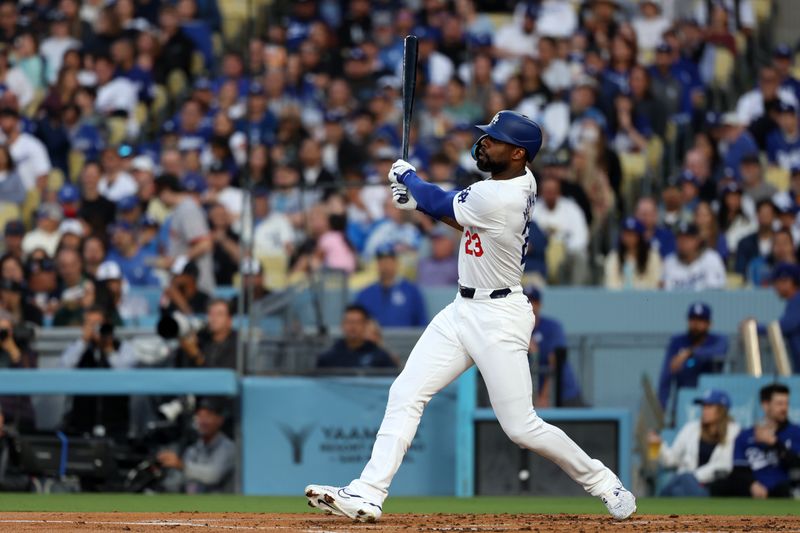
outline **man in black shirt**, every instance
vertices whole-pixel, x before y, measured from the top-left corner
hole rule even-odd
[[[343,338],[337,341],[330,349],[318,356],[317,368],[387,368],[396,367],[397,363],[382,349],[373,342],[366,339],[368,321],[370,317],[366,309],[358,304],[351,304],[345,310],[341,326]]]
[[[229,303],[221,299],[213,299],[208,305],[208,324],[195,334],[191,333],[180,339],[180,349],[176,352],[174,367],[189,367],[236,368],[237,333],[233,327],[233,319]]]
[[[210,296],[198,288],[198,281],[199,271],[197,265],[192,261],[188,261],[185,256],[180,256],[172,263],[171,270],[173,277],[169,285],[164,291],[162,298],[162,315],[171,314],[177,310],[186,315],[200,314],[204,313],[209,305]]]
[[[89,161],[84,167],[80,178],[81,182],[82,196],[78,216],[86,222],[91,229],[91,234],[98,235],[105,237],[106,228],[114,221],[116,212],[115,204],[100,194],[98,186],[103,172],[98,161]]]

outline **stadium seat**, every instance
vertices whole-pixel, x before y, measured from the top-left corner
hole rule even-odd
[[[770,19],[772,15],[773,4],[772,0],[751,0],[754,12],[758,25],[761,25]]]
[[[780,191],[784,191],[789,189],[790,175],[789,171],[787,169],[774,165],[769,165],[766,170],[765,177],[765,181],[773,185]]]
[[[545,252],[545,259],[547,267],[548,277],[549,283],[554,284],[560,283],[561,269],[565,259],[566,259],[566,250],[564,244],[556,239],[550,239]]]
[[[288,264],[286,256],[264,256],[257,258],[261,263],[264,274],[266,286],[274,290],[279,290],[285,288],[288,284]]]
[[[68,154],[68,170],[70,181],[76,184],[84,167],[86,157],[83,152],[76,150],[70,150]]]
[[[728,49],[721,47],[714,47],[714,71],[712,83],[713,87],[718,89],[727,90],[731,82],[735,66],[735,57]]]
[[[20,207],[16,204],[8,202],[0,202],[0,227],[5,227],[6,223],[11,220],[19,219],[21,214]]]
[[[188,81],[185,73],[181,70],[175,69],[168,74],[166,87],[170,99],[175,100],[180,100],[188,89]]]
[[[118,117],[108,117],[106,120],[106,125],[108,132],[108,143],[111,145],[121,144],[125,141],[128,135],[127,129],[128,121],[126,118]]]

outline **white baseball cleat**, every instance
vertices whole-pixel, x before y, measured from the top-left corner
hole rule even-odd
[[[308,485],[305,490],[309,505],[319,509],[328,514],[348,517],[354,520],[362,522],[375,522],[381,517],[382,511],[380,506],[370,502],[361,496],[352,492],[348,487],[338,487],[319,485]]]
[[[631,516],[636,510],[636,500],[633,494],[629,491],[619,482],[616,486],[610,490],[600,495],[601,499],[614,519],[623,520]]]

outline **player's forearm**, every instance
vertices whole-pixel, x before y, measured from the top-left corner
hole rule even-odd
[[[403,175],[403,184],[407,186],[417,203],[417,209],[428,214],[434,218],[441,219],[445,216],[455,220],[455,215],[453,205],[453,200],[457,193],[456,191],[446,192],[437,186],[426,182],[417,176],[415,172],[410,171]]]

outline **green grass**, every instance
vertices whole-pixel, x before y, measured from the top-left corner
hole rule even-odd
[[[99,512],[175,512],[179,511],[230,512],[301,513],[310,511],[303,497],[263,497],[228,495],[191,496],[182,495],[74,494],[37,495],[33,494],[1,494],[0,499],[0,512],[18,511]],[[599,501],[593,498],[486,497],[463,499],[442,497],[414,498],[397,497],[388,499],[385,509],[388,513],[545,513],[605,514],[605,509]],[[644,498],[638,500],[639,514],[650,514],[779,515],[800,515],[800,506],[797,501],[789,500],[756,501],[747,499],[670,499]]]

